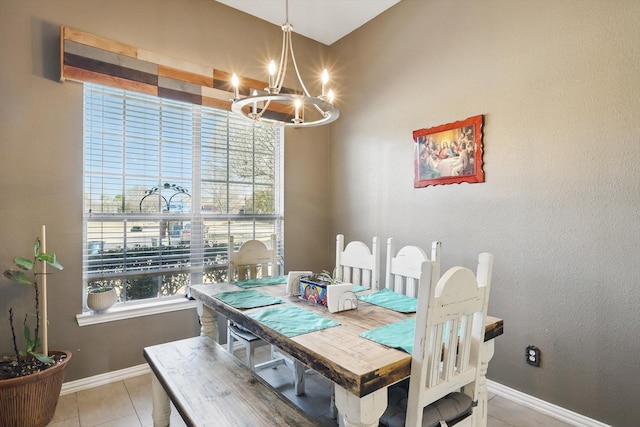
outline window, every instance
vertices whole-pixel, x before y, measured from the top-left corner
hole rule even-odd
[[[282,243],[283,228],[282,203],[283,146],[281,129],[253,124],[236,118],[225,111],[92,84],[84,84],[84,237],[83,278],[85,291],[98,285],[116,287],[121,306],[151,299],[159,300],[184,296],[190,284],[226,281],[229,234],[238,245],[249,239],[259,239],[268,244],[273,232]],[[279,242],[280,255],[284,249]]]

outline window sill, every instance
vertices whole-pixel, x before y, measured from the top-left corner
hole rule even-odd
[[[196,301],[190,300],[182,298],[163,301],[157,301],[132,305],[126,305],[119,307],[114,307],[103,313],[93,313],[89,312],[76,315],[76,319],[79,326],[85,326],[139,317],[189,309],[196,308]]]

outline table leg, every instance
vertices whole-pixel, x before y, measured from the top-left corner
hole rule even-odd
[[[477,406],[474,410],[474,416],[475,422],[474,427],[486,427],[488,420],[488,401],[487,380],[486,376],[489,363],[494,354],[495,346],[493,339],[483,343],[480,354],[480,364],[479,366],[480,372],[476,386],[477,394]]]
[[[168,427],[170,424],[170,413],[171,411],[169,398],[161,384],[154,375],[152,378],[152,398],[153,406],[152,411],[153,427]]]
[[[361,398],[359,398],[338,385],[335,385],[335,401],[338,411],[339,425],[346,427],[377,427],[379,423],[380,418],[386,409],[388,401],[386,387],[375,391]]]
[[[201,329],[200,336],[207,336],[213,339],[217,342],[220,342],[217,320],[218,320],[218,313],[205,305],[199,301],[197,303],[197,312],[200,318]]]

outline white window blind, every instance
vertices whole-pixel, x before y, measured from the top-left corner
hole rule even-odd
[[[238,245],[249,239],[261,239],[269,246],[271,233],[278,235],[278,251],[282,255],[283,216],[282,194],[283,154],[282,129],[266,126],[260,126],[237,119],[225,111],[92,84],[84,84],[84,234],[85,246],[83,268],[85,288],[99,285],[116,286],[120,303],[184,295],[189,284],[226,281],[229,234]]]

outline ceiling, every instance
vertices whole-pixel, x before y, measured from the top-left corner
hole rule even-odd
[[[326,45],[330,45],[350,33],[400,1],[401,0],[289,0],[289,23],[294,27],[294,32],[322,43]],[[286,22],[286,0],[216,0],[219,2],[279,26]]]

